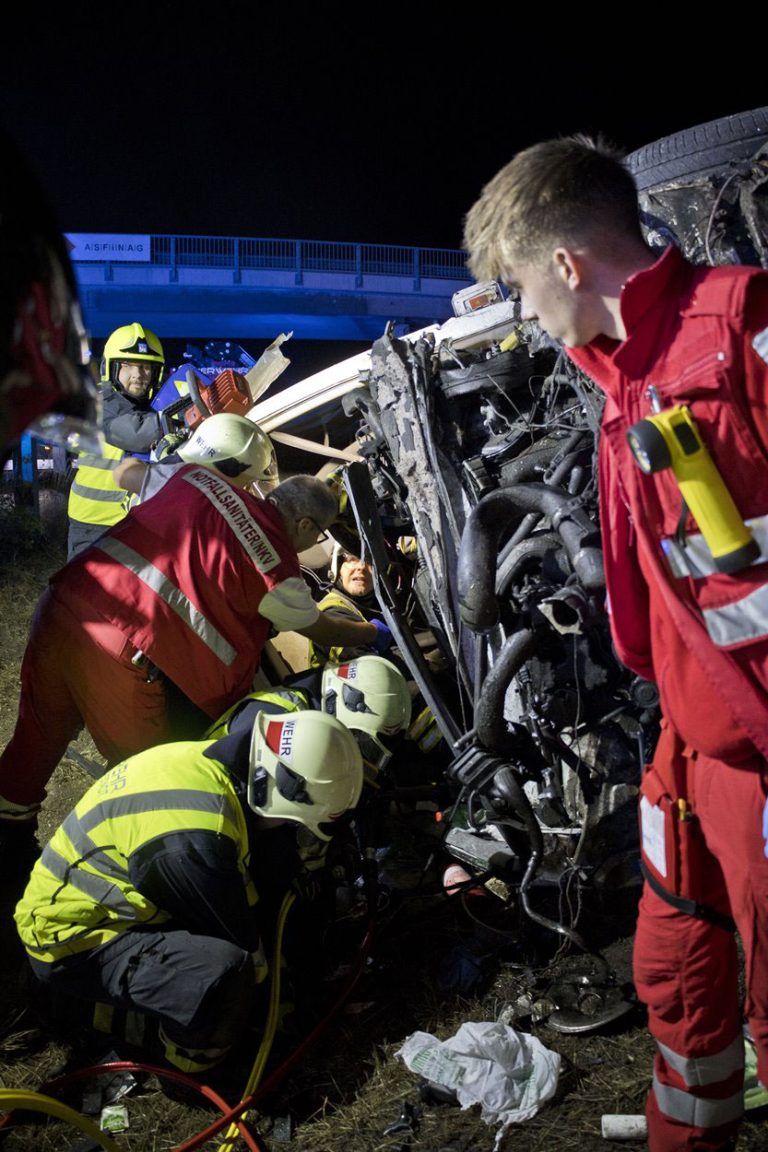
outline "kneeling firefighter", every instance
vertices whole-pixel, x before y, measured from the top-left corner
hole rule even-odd
[[[365,779],[372,783],[393,756],[394,738],[407,731],[411,716],[411,699],[405,677],[393,663],[383,657],[366,655],[342,664],[327,664],[325,668],[298,674],[283,686],[250,693],[225,712],[205,733],[211,739],[251,728],[260,711],[276,712],[319,709],[341,721],[353,734],[362,754]]]
[[[338,720],[314,710],[271,715],[262,709],[251,726],[214,740],[160,745],[121,762],[96,782],[56,831],[35,866],[14,918],[36,980],[68,1029],[82,1014],[84,1002],[95,1006],[94,1027],[145,1049],[187,1072],[202,1071],[220,1061],[245,1030],[268,969],[261,937],[266,927],[249,865],[254,846],[269,839],[280,826],[299,827],[321,841],[329,840],[337,820],[358,802],[363,784],[361,756],[353,736]]]
[[[378,805],[367,804],[411,719],[411,699],[404,675],[390,661],[376,655],[364,655],[358,659],[293,676],[283,687],[251,692],[226,711],[205,733],[209,739],[250,731],[260,713],[300,712],[310,708],[326,712],[349,729],[363,755],[364,797],[353,814],[353,826],[350,833],[354,853],[365,852],[378,830],[372,822],[379,817]],[[299,826],[262,839],[254,850],[250,867],[260,892],[268,888],[266,899],[274,902],[266,921],[273,924],[285,889],[293,885],[301,896],[312,896],[291,913],[285,950],[297,967],[302,968],[302,957],[315,951],[307,947],[307,939],[322,940],[334,907],[333,859],[328,858],[329,849],[345,856],[343,828],[331,844],[314,836],[310,828]],[[303,972],[304,993],[317,972]],[[274,883],[279,873],[280,885]]]

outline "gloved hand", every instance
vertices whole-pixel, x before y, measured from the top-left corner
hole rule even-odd
[[[157,463],[174,453],[188,438],[188,432],[173,432],[167,434],[160,439],[151,450],[150,457],[150,463]]]
[[[373,619],[369,622],[376,628],[377,634],[372,646],[379,655],[384,655],[393,644],[393,635],[387,624],[377,619]]]
[[[320,900],[323,889],[323,881],[324,875],[321,867],[314,870],[303,870],[296,875],[291,884],[291,888],[298,900],[305,902],[314,903]]]

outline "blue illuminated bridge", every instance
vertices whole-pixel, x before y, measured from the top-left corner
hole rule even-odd
[[[116,235],[69,233],[68,237],[88,328],[94,337],[103,338],[120,325],[137,319],[166,338],[271,339],[281,331],[293,331],[295,339],[373,342],[390,320],[407,332],[443,321],[452,315],[451,295],[472,282],[465,268],[465,253],[455,250],[301,240],[159,235]]]

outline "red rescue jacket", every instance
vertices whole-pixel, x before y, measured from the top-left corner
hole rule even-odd
[[[602,340],[567,352],[607,393],[600,443],[601,521],[613,636],[620,658],[637,672],[658,682],[663,711],[686,744],[712,757],[735,762],[753,756],[755,748],[768,757],[768,562],[762,560],[734,575],[716,574],[690,514],[684,523],[688,546],[681,552],[675,545],[683,501],[671,469],[647,477],[636,465],[626,439],[627,428],[653,411],[646,390],[653,383],[664,408],[686,404],[743,518],[754,519],[757,538],[768,510],[768,447],[745,400],[745,311],[749,286],[768,277],[759,269],[742,267],[694,268],[670,248],[656,265],[629,281],[621,300],[629,337],[621,344]]]
[[[213,718],[250,690],[271,623],[257,612],[264,594],[286,578],[300,576],[298,557],[286,535],[276,507],[235,487],[211,470],[190,464],[172,477],[156,495],[135,507],[126,519],[106,532],[92,547],[68,564],[53,580],[92,606],[97,617],[111,622],[190,699]]]

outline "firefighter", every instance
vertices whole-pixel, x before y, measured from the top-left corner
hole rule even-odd
[[[319,844],[330,840],[337,822],[359,800],[363,779],[360,753],[353,737],[339,720],[317,711],[259,710],[251,725],[218,739],[168,744],[142,752],[120,763],[95,782],[55,833],[36,864],[14,917],[35,978],[62,1027],[90,1017],[95,1028],[153,1051],[156,1035],[167,1062],[187,1072],[201,1072],[220,1061],[245,1030],[268,970],[264,942],[270,931],[263,914],[264,902],[250,870],[251,854],[258,843],[263,849],[280,830],[297,829]],[[261,882],[283,884],[284,876],[272,873]]]
[[[316,708],[334,716],[353,732],[362,753],[367,779],[372,781],[392,758],[394,738],[408,729],[411,715],[411,698],[406,680],[401,671],[389,660],[372,654],[366,654],[342,664],[328,664],[323,668],[294,676],[280,687],[252,692],[225,712],[206,732],[206,737],[213,738],[252,726],[255,713],[266,706],[292,710]]]
[[[163,434],[158,413],[150,405],[159,386],[165,364],[163,349],[157,336],[137,321],[115,329],[105,342],[101,362],[101,383],[105,444],[99,454],[80,453],[75,463],[76,471],[70,488],[68,504],[68,560],[95,541],[106,529],[124,518],[132,502],[129,493],[115,482],[114,469],[126,454],[147,454]]]
[[[387,821],[389,806],[377,803],[380,785],[390,783],[387,768],[409,724],[411,712],[410,694],[404,676],[390,661],[370,653],[342,665],[331,665],[294,676],[281,686],[252,692],[225,712],[205,733],[205,739],[217,739],[250,731],[260,713],[277,714],[317,709],[341,721],[354,737],[361,754],[365,786],[359,803],[351,814],[351,827],[341,826],[331,845],[302,828],[284,829],[255,845],[250,866],[260,892],[265,892],[266,921],[274,923],[285,888],[293,884],[300,897],[292,911],[284,942],[284,956],[290,967],[291,991],[286,998],[308,1004],[322,992],[317,983],[322,974],[314,960],[315,953],[324,951],[323,941],[336,906],[334,876],[348,872],[350,859],[357,859],[361,872],[370,866],[361,864],[361,856],[371,859],[369,850],[389,842]]]
[[[22,666],[19,711],[14,733],[0,758],[0,857],[5,868],[26,871],[36,849],[35,824],[47,781],[74,736],[85,723],[100,753],[110,765],[157,744],[203,732],[208,723],[250,691],[269,630],[297,631],[311,639],[335,643],[372,644],[385,625],[334,619],[320,613],[300,572],[298,553],[314,545],[336,518],[337,498],[328,486],[313,476],[294,476],[280,484],[263,500],[245,490],[252,477],[239,460],[218,460],[209,468],[193,462],[176,469],[153,497],[139,504],[95,543],[53,575],[35,611]],[[257,438],[244,449],[261,453],[263,443]]]
[[[391,760],[393,753],[392,741],[398,734],[407,732],[411,719],[412,703],[407,681],[401,671],[391,662],[381,657],[369,654],[340,664],[327,663],[322,672],[321,681],[322,709],[337,718],[354,733],[362,754],[367,778],[372,783]]]
[[[768,565],[765,551],[751,566],[720,572],[685,504],[672,470],[644,474],[631,451],[628,429],[657,412],[686,406],[736,508],[760,539],[768,509],[768,273],[752,267],[693,267],[672,244],[659,253],[646,245],[640,226],[636,188],[618,153],[604,141],[577,136],[539,143],[520,153],[489,182],[467,216],[464,237],[472,272],[479,280],[500,279],[520,295],[522,320],[536,320],[606,395],[599,446],[601,521],[611,625],[618,655],[635,673],[658,684],[664,719],[652,764],[644,772],[639,795],[644,880],[634,951],[634,977],[657,1047],[647,1115],[651,1151],[733,1149],[742,1114],[744,1049],[736,929],[743,945],[746,981],[744,1009],[756,1048],[759,1079],[768,1085],[768,808],[768,698]]]
[[[5,462],[25,431],[65,445],[70,431],[90,436],[95,450],[99,441],[98,391],[90,369],[90,354],[80,306],[77,284],[64,237],[58,227],[50,203],[31,167],[6,129],[0,127],[0,147],[4,159],[0,171],[0,284],[2,288],[0,327],[0,465]]]

